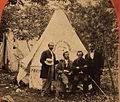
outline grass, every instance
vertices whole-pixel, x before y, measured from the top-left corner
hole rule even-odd
[[[109,72],[106,67],[106,69],[103,72],[103,73],[101,77],[101,87],[106,94],[109,98],[107,100],[103,94],[97,95],[92,96],[88,94],[85,95],[81,93],[71,94],[67,93],[67,98],[64,100],[59,100],[54,97],[54,95],[53,95],[50,97],[41,97],[40,92],[40,91],[33,89],[31,89],[27,87],[21,90],[23,91],[19,92],[16,92],[16,89],[18,89],[18,86],[12,83],[13,79],[14,81],[15,74],[10,73],[6,73],[0,72],[0,90],[3,96],[9,95],[13,98],[15,102],[102,102],[100,101],[107,102],[118,102],[118,80],[117,82],[118,69],[111,69],[114,81],[116,93],[115,91],[114,95],[112,94],[113,90],[110,78]]]

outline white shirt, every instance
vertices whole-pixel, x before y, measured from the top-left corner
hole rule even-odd
[[[68,65],[68,60],[65,59],[66,68]]]
[[[53,63],[54,65],[54,58],[53,51],[49,50],[51,52],[52,56]]]
[[[94,56],[94,51],[92,52],[90,52],[90,56],[93,60]]]

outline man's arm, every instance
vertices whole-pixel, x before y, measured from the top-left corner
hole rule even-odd
[[[104,66],[104,57],[105,56],[101,55],[101,65],[102,69]]]
[[[59,62],[60,61],[56,60],[56,57],[54,53],[54,64],[58,64]]]
[[[76,60],[74,60],[72,64],[72,71],[75,71],[77,66],[76,64]]]
[[[44,62],[46,59],[46,52],[44,51],[41,55],[40,61],[42,64],[46,64]]]
[[[56,67],[57,74],[58,73],[62,73],[64,68],[63,69],[62,62],[63,61],[59,61],[59,62]]]

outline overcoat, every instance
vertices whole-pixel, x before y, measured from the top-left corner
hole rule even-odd
[[[100,74],[101,72],[101,68],[103,67],[104,63],[104,59],[102,55],[102,53],[96,51],[94,52],[94,56],[93,60],[90,56],[90,53],[88,53],[85,55],[85,59],[88,66],[88,74],[98,74],[96,73]]]
[[[53,72],[50,74],[54,74],[50,76],[54,76],[53,77],[54,80],[55,78],[55,66],[54,65],[52,66],[46,64],[45,62],[47,58],[52,58],[52,54],[51,54],[50,50],[45,50],[47,51],[43,51],[43,53],[41,55],[40,61],[42,65],[41,67],[41,71],[40,78],[48,79],[50,77],[49,75],[50,73],[48,72],[52,69],[50,68],[53,68]],[[55,54],[53,53],[54,60],[54,64],[55,64],[56,58],[55,59]]]

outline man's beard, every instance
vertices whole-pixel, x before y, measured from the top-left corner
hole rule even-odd
[[[54,49],[52,48],[48,48],[52,51]]]
[[[69,57],[66,57],[68,58],[64,58],[67,60],[69,60]]]

